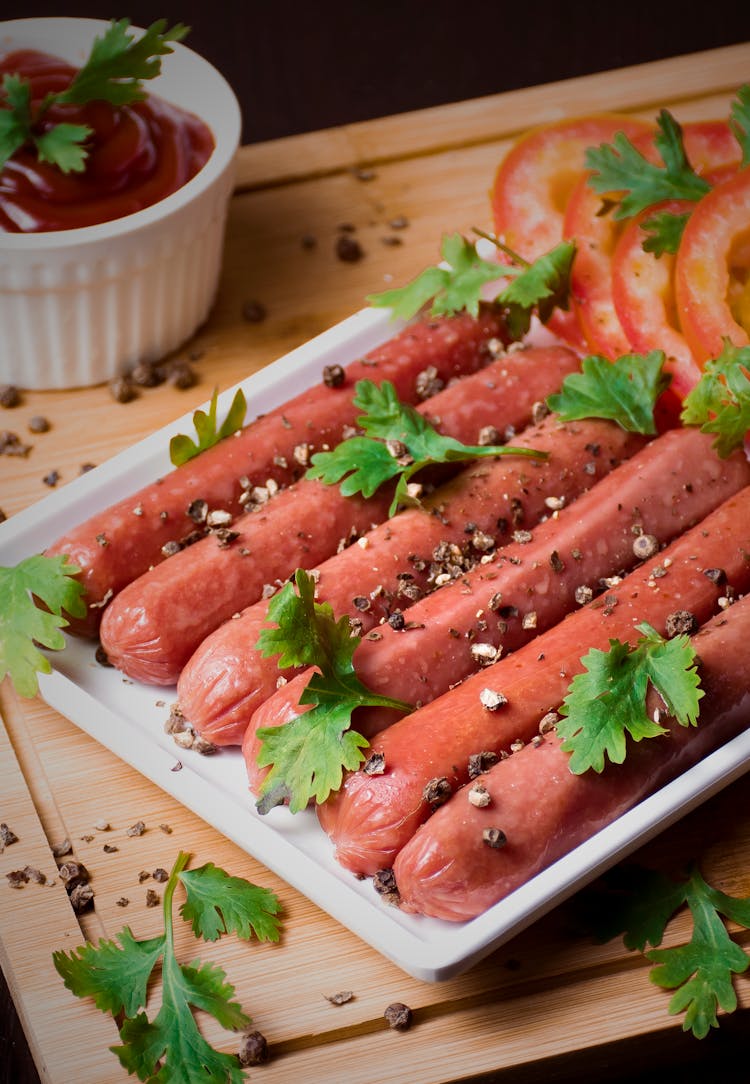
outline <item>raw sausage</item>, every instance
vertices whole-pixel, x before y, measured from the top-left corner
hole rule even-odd
[[[106,609],[99,634],[109,662],[134,679],[163,686],[175,683],[185,664],[204,639],[225,621],[262,598],[265,588],[281,583],[298,567],[310,569],[387,517],[393,489],[388,486],[369,499],[342,496],[338,487],[303,478],[213,536],[209,535],[148,571],[123,589]],[[468,444],[477,444],[481,431],[490,424],[514,430],[528,421],[535,405],[560,386],[565,376],[578,368],[578,357],[565,347],[520,349],[497,359],[481,371],[455,381],[417,408],[443,433]]]
[[[409,627],[400,632],[390,626],[378,630],[378,641],[364,640],[354,654],[358,678],[373,691],[412,703],[431,701],[496,657],[496,653],[514,651],[561,619],[583,599],[598,591],[601,581],[636,565],[639,552],[645,557],[695,523],[750,480],[750,466],[740,453],[722,462],[711,450],[711,437],[695,429],[677,429],[663,434],[552,518],[501,550],[493,562],[476,568],[451,585],[415,604],[407,613]],[[306,677],[301,674],[273,695],[254,715],[244,743],[251,790],[260,784],[251,732],[263,727],[281,724],[300,712],[299,696]],[[369,738],[399,717],[392,711],[372,708],[358,710],[354,728]]]
[[[495,544],[502,545],[520,525],[531,528],[551,512],[545,500],[570,501],[644,444],[645,438],[600,420],[563,426],[551,415],[538,426],[531,427],[514,440],[514,444],[550,452],[548,461],[502,459],[481,461],[432,494],[421,509],[408,509],[365,536],[365,548],[354,546],[316,568],[318,599],[330,602],[337,616],[348,613],[366,634],[388,619],[394,620],[423,603],[414,601],[433,584],[462,575],[464,561],[482,557],[481,547],[486,547],[486,559],[491,559]],[[178,683],[178,698],[183,714],[203,737],[220,744],[240,743],[254,710],[275,691],[280,674],[276,660],[248,650],[267,623],[267,603],[261,603],[246,610],[231,626],[224,626],[204,642],[187,665]]]
[[[697,727],[685,727],[663,715],[663,703],[652,689],[648,696],[647,713],[661,709],[660,723],[668,731],[665,735],[630,744],[622,765],[607,763],[601,775],[590,770],[578,776],[571,773],[560,739],[552,731],[537,745],[528,744],[478,777],[490,802],[481,809],[469,802],[469,786],[463,787],[417,831],[395,860],[394,872],[402,909],[460,922],[478,915],[692,765],[746,728],[750,714],[750,687],[742,661],[750,633],[750,596],[745,597],[705,624],[691,640],[698,657],[703,695]],[[483,833],[499,827],[505,839],[501,848],[488,846]]]
[[[606,651],[609,638],[629,639],[636,624],[647,621],[663,635],[673,614],[689,613],[699,625],[714,615],[719,597],[745,592],[750,586],[750,488],[745,488],[598,598],[530,643],[384,731],[373,742],[370,751],[384,756],[385,770],[382,775],[368,775],[364,769],[346,776],[342,788],[317,810],[320,822],[335,844],[337,857],[345,867],[363,875],[391,866],[397,854],[432,811],[434,784],[425,798],[425,788],[434,783],[443,796],[469,780],[469,759],[486,752],[496,755],[508,752],[512,743],[532,740],[542,718],[562,702],[572,677],[582,669],[581,655],[592,646]],[[487,689],[508,699],[500,711],[485,708],[483,692]]]
[[[79,577],[85,585],[88,610],[85,620],[71,619],[68,631],[95,637],[104,605],[128,583],[165,558],[164,546],[191,536],[196,526],[188,511],[195,500],[206,500],[210,507],[237,513],[242,509],[241,499],[247,488],[243,481],[264,485],[269,478],[281,485],[298,479],[305,467],[297,461],[325,443],[338,443],[346,426],[353,424],[357,412],[352,403],[353,386],[359,379],[392,380],[402,401],[414,403],[439,382],[444,384],[453,377],[477,371],[489,361],[489,342],[507,343],[507,335],[498,313],[487,306],[476,320],[466,314],[417,322],[344,369],[344,382],[321,382],[246,426],[239,435],[226,439],[141,490],[98,513],[49,546],[46,555],[65,554],[82,570]]]

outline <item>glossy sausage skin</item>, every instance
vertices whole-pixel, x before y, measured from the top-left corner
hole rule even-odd
[[[445,779],[452,792],[469,779],[469,758],[486,751],[499,755],[507,753],[514,741],[531,741],[543,717],[563,701],[572,677],[582,669],[581,656],[592,646],[606,651],[610,638],[630,639],[636,625],[646,620],[664,635],[670,614],[688,610],[700,625],[715,613],[718,599],[731,588],[737,596],[750,588],[750,488],[745,488],[603,595],[538,638],[379,734],[370,750],[384,754],[385,774],[369,776],[363,770],[348,774],[340,791],[317,809],[320,821],[336,846],[337,859],[347,868],[364,875],[392,865],[395,858],[433,808],[422,793],[431,780]],[[486,688],[504,694],[508,703],[498,711],[487,710],[480,697]],[[718,582],[705,571],[723,569],[727,582]]]
[[[342,496],[338,487],[303,478],[258,509],[238,518],[230,527],[237,537],[226,547],[210,534],[127,585],[106,609],[99,634],[109,661],[134,679],[160,685],[173,684],[195,649],[222,623],[263,597],[264,587],[281,584],[299,567],[310,569],[387,517],[393,489],[386,487],[369,499]],[[502,426],[521,427],[531,416],[535,404],[556,389],[579,364],[577,356],[564,347],[518,350],[489,364],[485,369],[456,381],[417,407],[443,433],[464,443],[475,444],[483,427],[501,422]]]
[[[407,613],[426,604],[429,596],[413,602],[413,594],[429,589],[434,550],[446,543],[465,547],[474,539],[483,546],[482,535],[501,547],[521,524],[532,528],[550,512],[544,500],[552,495],[570,501],[625,457],[641,447],[645,440],[604,421],[562,426],[551,415],[540,424],[524,431],[513,443],[549,452],[548,461],[506,458],[478,462],[432,494],[421,509],[407,509],[366,536],[366,548],[354,546],[318,567],[317,598],[330,602],[336,615],[348,614],[361,623],[362,633],[375,636],[390,629],[384,622],[396,609]],[[240,744],[253,712],[274,692],[280,677],[276,659],[245,651],[244,661],[227,676],[224,657],[237,658],[240,639],[245,645],[254,643],[267,620],[265,602],[249,609],[230,627],[224,627],[206,641],[189,662],[177,686],[181,710],[201,735],[215,742]],[[357,600],[365,600],[366,610],[357,606]],[[600,452],[595,457],[590,450],[595,444]]]
[[[465,786],[432,816],[398,854],[393,867],[403,909],[453,921],[472,919],[504,897],[725,742],[746,729],[750,715],[750,688],[742,661],[750,635],[750,596],[745,597],[705,624],[691,640],[698,657],[703,695],[697,727],[685,727],[663,715],[663,703],[653,689],[648,696],[648,712],[661,707],[660,723],[668,731],[660,737],[629,744],[623,765],[606,764],[603,772],[571,773],[559,738],[552,732],[537,745],[528,744],[478,777],[489,794],[489,804],[482,809],[470,804]],[[483,831],[499,826],[507,839],[502,848],[492,848],[483,842]]]
[[[507,338],[498,314],[486,308],[476,320],[466,314],[417,322],[366,355],[345,367],[345,382],[333,388],[322,381],[246,426],[237,436],[226,439],[132,495],[98,513],[60,538],[46,551],[48,555],[65,554],[82,570],[79,577],[85,586],[88,612],[84,620],[72,619],[68,630],[81,635],[96,636],[103,606],[127,584],[164,559],[163,546],[187,538],[196,528],[187,511],[194,500],[206,500],[211,508],[240,513],[244,479],[263,486],[269,478],[282,485],[295,481],[306,469],[295,460],[295,448],[306,448],[309,453],[339,441],[346,427],[354,423],[357,412],[351,401],[357,380],[393,381],[402,400],[412,403],[419,401],[418,376],[432,366],[441,382],[482,369],[489,359],[488,342]]]
[[[368,689],[412,703],[428,703],[482,667],[472,654],[480,644],[513,652],[577,607],[576,589],[587,586],[598,594],[600,581],[633,567],[639,560],[633,546],[638,533],[653,545],[664,545],[750,481],[750,466],[741,454],[722,462],[710,450],[711,439],[695,429],[678,429],[661,435],[547,522],[534,527],[531,540],[507,545],[492,563],[478,568],[410,609],[407,616],[416,627],[399,632],[389,626],[378,630],[379,641],[362,641],[353,657],[357,673]],[[300,675],[279,691],[257,711],[249,729],[289,722],[306,678]],[[354,726],[369,738],[399,717],[392,712],[374,708],[358,710]],[[251,790],[261,784],[249,730],[244,746]]]

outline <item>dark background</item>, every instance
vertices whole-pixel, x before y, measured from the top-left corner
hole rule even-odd
[[[714,0],[700,5],[639,0],[592,3],[475,0],[471,3],[406,0],[320,0],[270,0],[227,3],[192,0],[154,4],[132,1],[114,9],[101,3],[49,4],[11,0],[0,9],[2,19],[42,16],[85,16],[105,19],[128,17],[134,25],[147,26],[158,18],[192,27],[185,43],[220,68],[240,100],[244,119],[243,142],[250,143],[612,69],[750,40],[750,1]],[[23,1084],[37,1080],[0,974],[0,1084]],[[692,1075],[680,1064],[680,1079],[686,1083]],[[724,1026],[735,1042],[742,1034]]]
[[[114,10],[109,3],[50,3],[10,0],[0,6],[3,19],[59,15],[130,19],[134,25],[147,26],[158,18],[192,27],[185,43],[215,64],[232,85],[243,107],[245,142],[253,142],[509,90],[750,40],[750,4],[745,0],[704,0],[699,4],[635,0],[601,0],[597,3],[568,0],[473,0],[469,4],[458,0],[305,0],[213,0],[164,0],[155,4],[123,0]]]

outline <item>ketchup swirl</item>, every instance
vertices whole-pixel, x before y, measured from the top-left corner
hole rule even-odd
[[[202,119],[152,95],[143,100],[116,108],[106,101],[94,101],[81,105],[52,105],[45,113],[39,127],[44,130],[62,121],[86,125],[93,130],[85,145],[88,154],[83,172],[65,173],[53,164],[38,161],[34,147],[20,147],[0,173],[0,230],[8,232],[42,232],[72,229],[114,220],[148,207],[182,187],[203,167],[214,147],[213,135]],[[77,70],[62,59],[32,50],[18,50],[0,59],[0,80],[5,73],[14,73],[31,83],[32,112],[45,95],[66,90]]]

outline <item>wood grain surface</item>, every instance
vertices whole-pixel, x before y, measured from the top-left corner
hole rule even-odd
[[[668,1065],[718,1070],[735,1055],[748,1031],[750,989],[746,976],[736,980],[740,1010],[702,1043],[685,1034],[667,1010],[668,996],[648,981],[648,962],[616,941],[596,946],[578,929],[574,899],[463,976],[435,985],[409,978],[253,859],[38,699],[20,702],[7,682],[0,691],[0,817],[19,838],[0,855],[0,960],[42,1081],[52,1084],[99,1084],[128,1079],[107,1048],[118,1040],[114,1022],[66,991],[52,965],[52,952],[116,933],[127,923],[138,938],[156,934],[162,915],[144,902],[156,868],[170,868],[180,848],[191,853],[193,866],[209,861],[278,892],[284,907],[284,936],[278,945],[244,944],[231,937],[198,951],[224,968],[239,1000],[269,1041],[272,1058],[249,1078],[273,1084],[294,1080],[441,1084],[454,1081],[625,1080]],[[228,224],[223,275],[212,317],[179,355],[191,358],[200,382],[185,391],[162,385],[125,404],[115,403],[106,387],[24,395],[21,406],[1,412],[0,424],[34,446],[25,458],[0,458],[0,507],[8,517],[44,497],[48,473],[58,471],[58,488],[75,479],[84,464],[98,464],[257,369],[363,306],[367,294],[408,279],[436,259],[441,232],[490,226],[488,192],[496,167],[511,140],[526,127],[564,115],[614,108],[649,116],[665,104],[682,120],[726,115],[732,92],[750,72],[750,44],[244,148]],[[718,888],[750,895],[750,818],[742,780],[650,845],[649,858],[697,857]],[[92,876],[96,907],[77,918],[57,875],[51,848],[67,837]],[[382,1013],[395,1000],[414,1009],[414,1026],[403,1034],[388,1029]],[[347,224],[363,247],[363,259],[347,264],[336,257],[335,242]],[[49,882],[10,889],[5,873],[29,865],[44,871]],[[205,1035],[224,1050],[236,1050],[238,1039],[206,1021]],[[256,323],[242,317],[247,301],[262,303],[267,317]],[[50,431],[31,435],[26,427],[34,414],[49,418]],[[188,928],[178,931],[178,953],[193,956]],[[351,989],[354,999],[335,1007],[325,995]],[[148,830],[137,838],[125,832],[140,819]],[[668,934],[676,943],[687,927],[677,920]]]

